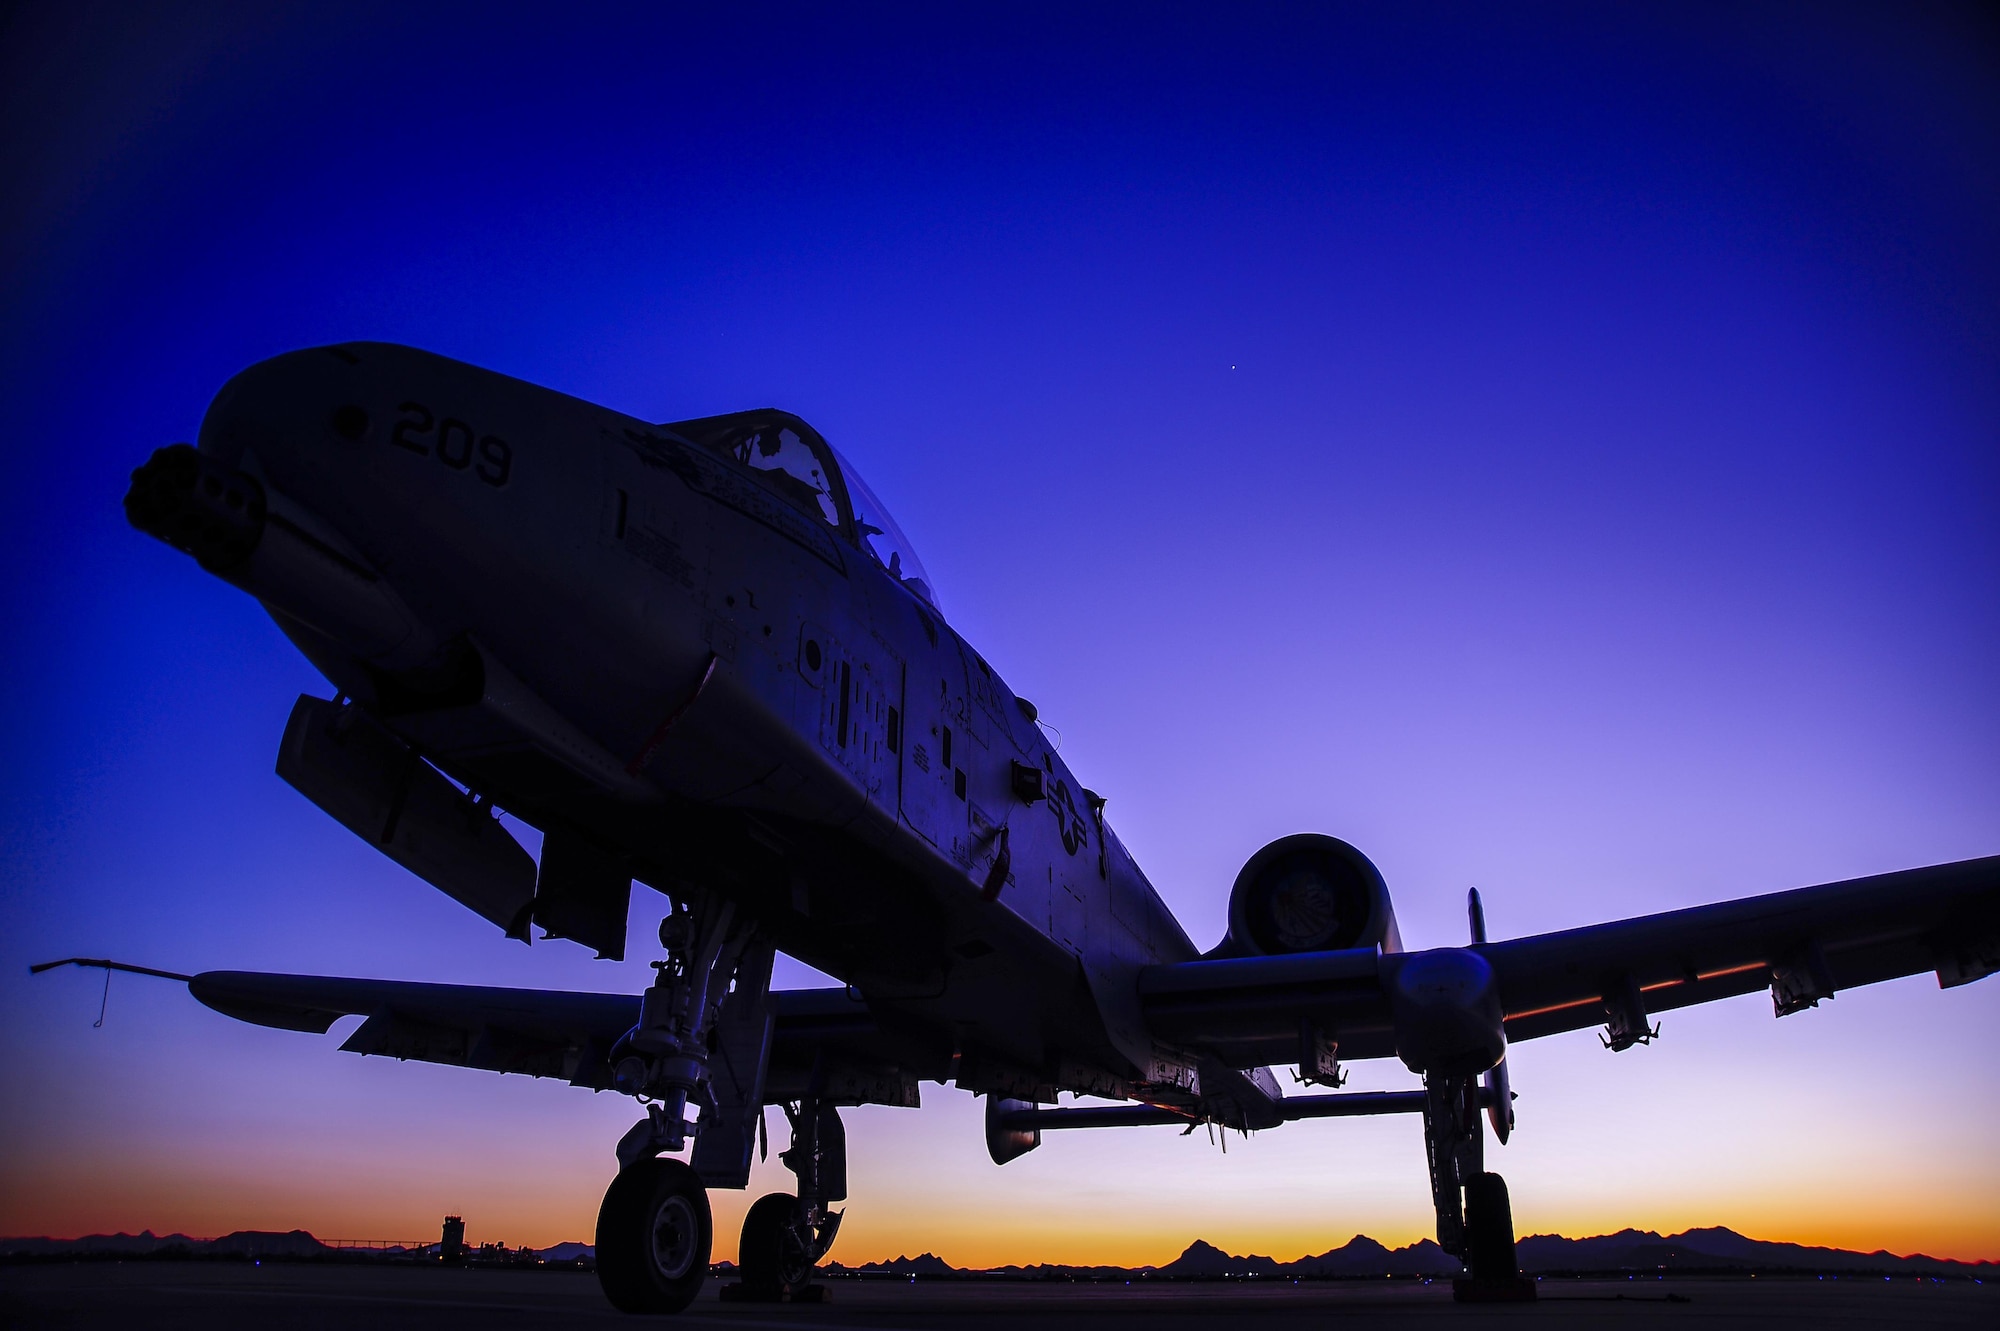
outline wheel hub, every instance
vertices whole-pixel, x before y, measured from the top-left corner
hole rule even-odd
[[[813,1268],[811,1249],[812,1230],[804,1216],[800,1215],[781,1231],[779,1270],[782,1279],[789,1284],[801,1284],[808,1278]]]
[[[663,1278],[669,1281],[677,1281],[686,1275],[695,1260],[699,1229],[698,1220],[687,1198],[676,1195],[665,1199],[654,1215],[650,1244],[653,1263]]]

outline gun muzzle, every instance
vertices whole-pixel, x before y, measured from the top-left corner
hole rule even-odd
[[[162,448],[132,474],[132,483],[123,503],[131,525],[194,557],[205,570],[220,574],[243,563],[254,553],[264,533],[268,508],[263,488],[255,478],[203,456],[195,447],[182,443]]]
[[[135,472],[123,504],[133,527],[193,556],[203,569],[252,594],[269,609],[318,631],[360,657],[387,668],[405,668],[429,659],[439,650],[440,637],[425,630],[410,609],[365,558],[320,519],[250,475],[229,467],[184,443],[161,448]]]

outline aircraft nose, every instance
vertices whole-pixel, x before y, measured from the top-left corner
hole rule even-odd
[[[241,468],[303,502],[310,502],[305,492],[325,488],[341,469],[336,459],[356,461],[359,448],[381,424],[367,406],[362,356],[346,347],[329,347],[285,354],[253,365],[231,378],[214,398],[203,421],[199,444],[201,452],[231,467]]]
[[[481,557],[477,540],[453,525],[445,503],[383,468],[382,454],[394,446],[394,429],[381,405],[398,401],[393,375],[411,371],[393,347],[374,357],[366,345],[322,348],[283,355],[248,367],[219,390],[203,420],[199,449],[181,444],[162,449],[134,473],[125,508],[134,526],[194,556],[205,569],[250,592],[276,613],[323,636],[325,643],[383,668],[401,670],[430,661],[451,636],[466,627],[412,569],[450,576],[458,559]]]
[[[512,404],[493,386],[513,383],[414,349],[385,344],[353,343],[289,353],[255,364],[232,378],[215,397],[204,419],[198,444],[202,455],[252,476],[265,490],[308,514],[312,533],[395,584],[422,616],[454,618],[468,569],[490,568],[518,542],[513,447],[498,420]]]
[[[503,676],[521,684],[511,724],[535,708],[575,719],[626,755],[659,723],[658,678],[681,680],[710,657],[688,562],[672,592],[657,594],[616,561],[625,494],[607,482],[606,451],[641,423],[556,392],[416,349],[381,343],[353,343],[289,353],[249,367],[224,385],[210,405],[195,449],[164,450],[136,476],[128,509],[136,526],[192,554],[264,603],[309,656],[349,692],[407,714],[477,696],[482,671],[490,694]],[[656,514],[698,550],[704,515],[686,485],[671,479],[653,497]],[[234,543],[230,495],[260,498],[267,519]],[[536,733],[563,752],[591,747],[544,716]],[[630,786],[622,760],[608,760],[607,788]],[[652,613],[633,614],[636,586]]]

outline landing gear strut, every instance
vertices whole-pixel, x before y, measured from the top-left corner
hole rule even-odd
[[[807,1301],[819,1287],[810,1285],[812,1270],[833,1244],[844,1214],[828,1210],[828,1204],[846,1198],[845,1136],[836,1106],[810,1098],[784,1108],[792,1127],[792,1144],[779,1158],[798,1178],[797,1196],[775,1192],[758,1199],[745,1217],[739,1249],[740,1284],[724,1288],[724,1298],[752,1301]]]
[[[613,1305],[628,1313],[676,1313],[694,1300],[709,1272],[713,1232],[706,1186],[742,1186],[748,1175],[750,1148],[742,1112],[759,1104],[771,1026],[766,1000],[772,955],[726,902],[691,892],[661,924],[660,938],[669,955],[655,964],[656,980],[643,995],[639,1022],[615,1043],[608,1056],[614,1087],[645,1102],[647,1114],[617,1145],[620,1170],[604,1196],[597,1223],[596,1247],[599,1281]],[[718,1044],[755,1072],[748,1084],[733,1072],[718,1085],[709,1064]],[[699,1126],[703,1131],[690,1163],[660,1156],[684,1148]],[[689,1122],[690,1107],[700,1111],[699,1123]]]
[[[689,1137],[688,1106],[714,1108],[709,1089],[709,1036],[753,939],[751,928],[736,919],[733,906],[726,901],[692,898],[676,902],[676,910],[662,921],[659,937],[669,956],[653,964],[657,977],[642,997],[640,1022],[617,1041],[608,1055],[615,1090],[650,1101],[648,1116],[618,1144],[621,1167],[665,1151],[681,1150]],[[768,986],[768,969],[760,979]]]
[[[1460,1301],[1510,1301],[1535,1299],[1535,1285],[1519,1275],[1510,1205],[1506,1185],[1500,1175],[1484,1171],[1478,1082],[1471,1077],[1436,1077],[1426,1078],[1425,1137],[1440,1246],[1466,1264],[1467,1277],[1454,1282],[1454,1296]]]

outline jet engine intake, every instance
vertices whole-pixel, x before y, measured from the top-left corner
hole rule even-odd
[[[1255,853],[1237,876],[1230,898],[1228,936],[1211,957],[1285,954],[1376,947],[1387,953],[1401,951],[1401,942],[1387,886],[1375,865],[1354,846],[1328,835],[1305,833],[1280,838]]]

